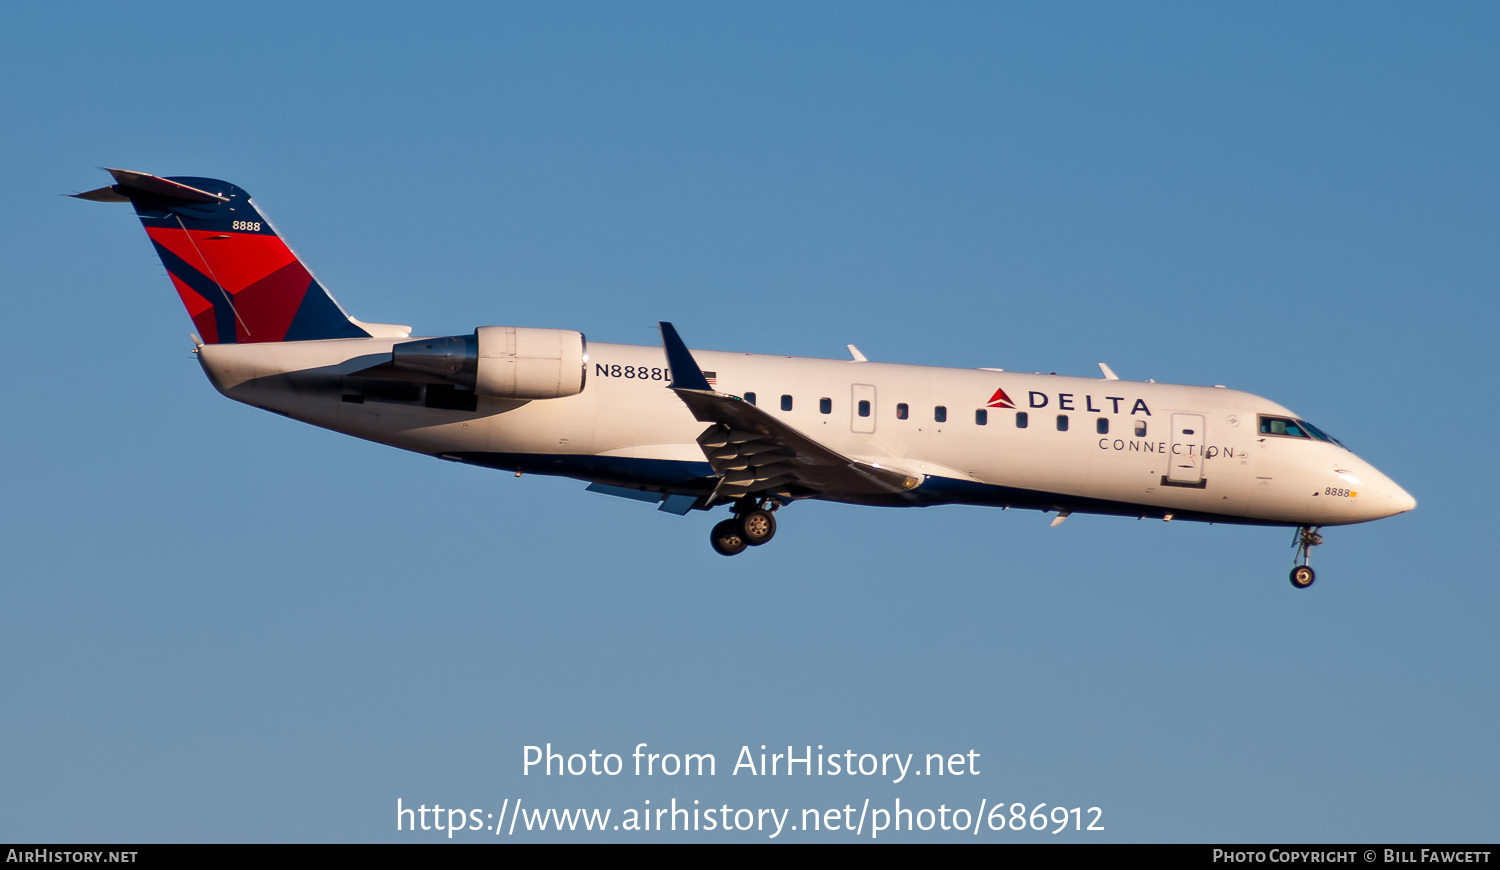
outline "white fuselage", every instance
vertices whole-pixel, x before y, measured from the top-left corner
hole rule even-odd
[[[850,458],[911,474],[923,480],[911,493],[874,503],[898,505],[964,503],[1276,525],[1332,525],[1372,520],[1412,509],[1415,501],[1390,479],[1348,450],[1333,442],[1261,432],[1261,418],[1296,418],[1288,409],[1260,397],[1229,389],[993,371],[704,351],[691,352],[719,392],[742,396],[799,431]],[[670,389],[667,362],[661,347],[590,343],[585,387],[577,396],[529,401],[477,399],[472,410],[427,406],[419,384],[404,390],[364,389],[358,373],[389,358],[395,338],[202,346],[198,357],[214,385],[228,397],[322,427],[412,451],[493,467],[552,474],[664,492],[698,492],[712,487],[712,473],[696,438],[705,428]]]

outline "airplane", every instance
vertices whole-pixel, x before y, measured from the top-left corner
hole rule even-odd
[[[851,344],[849,361],[689,349],[670,322],[660,322],[660,346],[592,343],[576,330],[486,325],[465,334],[413,338],[409,326],[363,322],[349,315],[293,252],[243,189],[222,180],[108,169],[114,184],[73,195],[84,200],[131,203],[196,328],[195,356],[215,389],[234,400],[320,427],[445,460],[510,472],[556,475],[588,481],[588,491],[645,501],[675,515],[726,507],[731,515],[711,527],[710,544],[726,557],[766,544],[776,534],[778,510],[805,498],[892,508],[960,504],[1049,511],[1054,527],[1075,513],[1295,528],[1291,585],[1306,589],[1316,580],[1309,558],[1323,527],[1371,521],[1414,510],[1414,497],[1331,436],[1278,403],[1226,387],[1123,381],[1103,362],[1097,378],[872,362]]]

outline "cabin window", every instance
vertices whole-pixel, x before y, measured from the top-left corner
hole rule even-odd
[[[1063,432],[1068,431],[1069,425],[1069,420],[1068,415],[1057,415],[1056,420],[1056,425],[1057,431]]]
[[[746,402],[752,405],[756,405],[756,392],[746,392],[743,397]]]
[[[903,420],[908,419],[909,413],[909,406],[905,403],[899,403],[896,407],[896,418]]]
[[[940,423],[945,422],[947,417],[947,411],[946,406],[936,406],[934,409],[934,420]]]
[[[824,397],[820,399],[819,406],[820,412],[823,414],[831,414],[832,410],[832,398]]]
[[[1147,423],[1143,420],[1135,422],[1134,433],[1136,437],[1145,437],[1147,433]]]
[[[793,400],[791,395],[782,395],[781,400],[781,409],[784,411],[791,411],[793,407]]]
[[[987,425],[987,409],[977,409],[975,413],[975,424],[982,426]]]
[[[1020,429],[1028,428],[1029,420],[1028,412],[1021,411],[1016,413],[1016,427]]]
[[[1096,430],[1097,434],[1104,435],[1108,434],[1110,426],[1108,418],[1098,417],[1096,423]]]
[[[859,400],[857,408],[857,412],[860,417],[867,417],[871,416],[871,403],[867,400]]]

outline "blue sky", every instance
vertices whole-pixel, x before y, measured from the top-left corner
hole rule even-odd
[[[1495,841],[1497,675],[1491,381],[1500,257],[1500,62],[1494,4],[635,4],[441,5],[419,11],[269,3],[246,9],[193,4],[29,6],[9,10],[0,45],[6,317],[15,385],[0,436],[6,483],[0,490],[0,839],[45,841],[423,841],[440,834],[395,832],[395,802],[489,809],[518,798],[531,806],[638,808],[672,800],[738,807],[978,806],[981,800],[1103,808],[1104,833],[986,833],[979,838],[1087,841]],[[883,510],[801,503],[783,512],[775,544],[729,560],[708,550],[708,516],[677,517],[583,491],[583,483],[458,467],[303,426],[217,397],[191,358],[187,318],[130,211],[58,197],[107,183],[104,166],[230,179],[247,190],[354,316],[446,335],[490,324],[576,328],[597,341],[653,343],[662,318],[698,347],[837,357],[853,341],[873,360],[1094,374],[1101,359],[1126,378],[1232,385],[1282,402],[1346,442],[1419,499],[1414,514],[1328,532],[1312,591],[1292,590],[1288,531],[1077,516],[1053,530],[1047,515],[966,508]],[[728,776],[741,745],[883,753],[980,752],[980,775],[942,780]],[[714,752],[715,778],[521,776],[522,746],[549,742],[567,752]],[[764,839],[713,832],[665,839]]]

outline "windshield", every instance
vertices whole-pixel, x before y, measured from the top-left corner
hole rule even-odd
[[[1312,424],[1304,420],[1295,421],[1310,434],[1314,439],[1333,443],[1340,446],[1344,446],[1341,442],[1321,430]]]
[[[1260,416],[1259,429],[1261,434],[1285,437],[1303,438],[1332,443],[1343,446],[1341,442],[1304,420],[1276,417]]]

